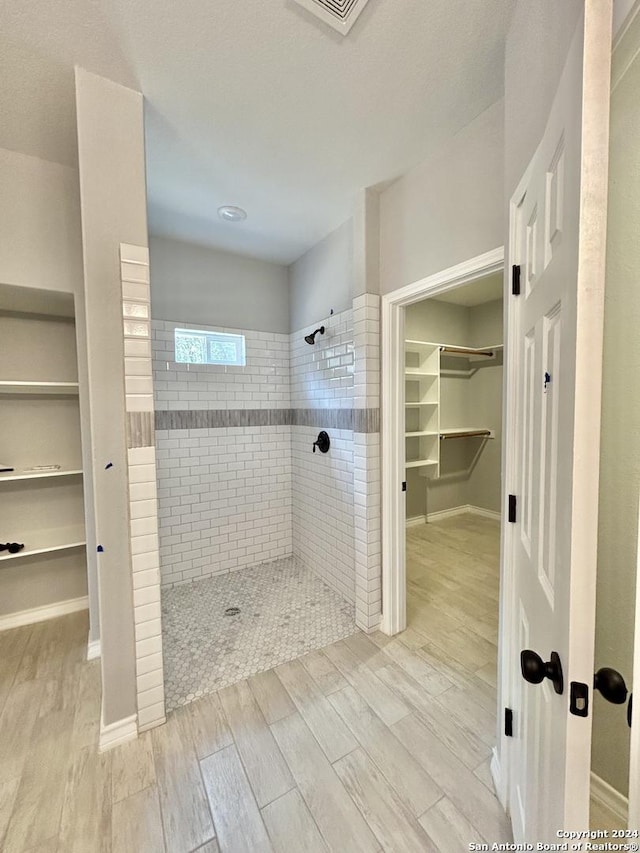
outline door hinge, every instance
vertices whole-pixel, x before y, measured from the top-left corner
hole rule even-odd
[[[505,736],[509,737],[513,737],[513,711],[509,708],[504,708],[504,732]]]
[[[520,283],[521,269],[520,265],[512,265],[512,295],[520,295]]]
[[[508,497],[508,522],[512,523],[516,523],[516,518],[517,500],[516,496],[510,494]]]
[[[405,492],[407,491],[407,483],[408,482],[404,481],[402,483],[402,491]]]

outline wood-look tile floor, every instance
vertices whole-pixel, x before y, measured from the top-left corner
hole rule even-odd
[[[238,683],[173,713],[166,724],[105,755],[97,752],[100,686],[98,662],[84,663],[87,626],[84,613],[0,634],[0,849],[5,853],[228,853],[274,853],[386,851],[464,851],[471,842],[510,841],[509,824],[493,793],[488,764],[495,737],[495,685],[498,525],[472,515],[409,530],[409,629],[399,638],[360,634]]]

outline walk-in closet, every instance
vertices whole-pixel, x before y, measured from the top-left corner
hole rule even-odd
[[[479,690],[495,687],[497,648],[501,482],[501,439],[503,376],[503,279],[501,273],[406,307],[405,314],[405,429],[407,549],[407,624],[428,644],[432,654],[456,661],[462,675],[475,683]]]

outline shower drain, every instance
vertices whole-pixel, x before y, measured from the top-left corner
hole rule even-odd
[[[229,607],[224,611],[224,615],[227,616],[234,616],[239,614],[240,612],[240,608],[238,607]]]

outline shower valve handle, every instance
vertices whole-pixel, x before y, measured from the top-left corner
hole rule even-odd
[[[321,431],[318,435],[317,440],[313,444],[313,452],[316,453],[316,446],[323,453],[327,453],[330,447],[330,439],[328,433],[325,431]]]

